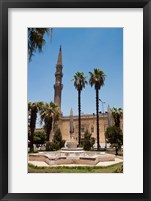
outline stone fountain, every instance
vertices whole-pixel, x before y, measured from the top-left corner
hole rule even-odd
[[[84,156],[85,153],[82,147],[77,147],[77,143],[70,141],[71,142],[67,142],[66,147],[61,148],[60,155],[60,156],[75,157]]]
[[[115,159],[115,155],[109,154],[104,153],[106,152],[90,151],[84,151],[83,148],[79,147],[77,147],[77,143],[75,143],[74,129],[73,122],[73,112],[71,108],[70,119],[70,131],[69,140],[61,150],[57,151],[51,151],[41,152],[34,154],[29,154],[29,161],[42,161],[46,163],[51,166],[60,165],[78,165],[95,165],[99,163],[99,162],[110,161],[114,161]]]
[[[66,146],[59,151],[47,152],[41,152],[34,154],[29,154],[29,160],[32,161],[42,161],[46,163],[51,166],[56,165],[66,165],[70,164],[75,165],[73,164],[86,165],[95,165],[100,162],[109,161],[113,161],[115,160],[115,156],[111,154],[107,154],[104,152],[96,152],[90,151],[92,152],[84,151],[82,147],[77,147],[77,144],[73,142],[68,142]]]

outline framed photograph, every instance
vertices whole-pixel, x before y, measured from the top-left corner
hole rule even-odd
[[[151,195],[149,190],[151,181],[150,174],[150,142],[150,93],[151,77],[149,68],[151,64],[150,41],[151,4],[150,0],[142,1],[125,0],[113,1],[93,0],[75,1],[60,1],[22,0],[12,1],[1,1],[0,5],[2,16],[0,20],[1,26],[1,85],[0,108],[1,106],[0,135],[1,148],[0,163],[1,170],[0,179],[0,196],[1,200],[80,200],[139,200],[150,201]]]

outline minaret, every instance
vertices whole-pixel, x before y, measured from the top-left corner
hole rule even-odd
[[[54,88],[54,103],[59,107],[60,113],[61,111],[61,94],[63,86],[62,81],[63,74],[62,73],[62,67],[63,69],[62,62],[62,54],[61,45],[60,47],[58,57],[58,61],[56,67],[55,79],[56,77],[55,81]]]

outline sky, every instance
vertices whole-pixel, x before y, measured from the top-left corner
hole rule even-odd
[[[61,110],[64,116],[68,116],[72,107],[74,115],[78,115],[78,94],[72,81],[73,75],[78,71],[83,72],[89,82],[89,72],[93,72],[93,68],[99,68],[106,74],[105,81],[105,85],[100,89],[99,94],[100,99],[104,102],[104,111],[106,111],[109,104],[112,109],[114,107],[123,108],[123,28],[54,28],[53,30],[52,41],[49,34],[45,35],[46,44],[44,45],[42,53],[36,52],[32,58],[32,61],[28,63],[28,101],[33,102],[41,101],[46,102],[54,101],[54,94],[55,74],[60,44],[62,47],[63,75],[62,82],[63,85],[62,96]],[[95,89],[89,85],[86,85],[85,89],[82,90],[81,97],[81,112],[84,114],[91,114],[96,113],[96,98]],[[102,111],[102,105],[100,101],[99,111]]]

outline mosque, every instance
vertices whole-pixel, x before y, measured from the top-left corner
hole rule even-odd
[[[78,116],[73,115],[73,111],[71,108],[70,114],[69,116],[65,116],[61,115],[58,123],[58,127],[61,129],[62,137],[62,138],[68,142],[68,141],[72,141],[78,144]],[[62,53],[61,47],[60,47],[58,56],[58,60],[56,66],[55,78],[54,91],[54,103],[59,106],[60,113],[61,111],[61,97],[63,88],[62,79],[63,76]],[[113,121],[112,114],[110,107],[108,106],[107,112],[103,112],[99,114],[99,123],[100,139],[100,143],[101,147],[105,147],[106,146],[105,133],[106,128],[113,125]],[[81,138],[85,137],[84,136],[85,131],[88,130],[96,140],[96,134],[97,130],[96,125],[96,115],[94,114],[81,114]],[[120,124],[121,129],[123,129],[123,118],[121,118]]]

